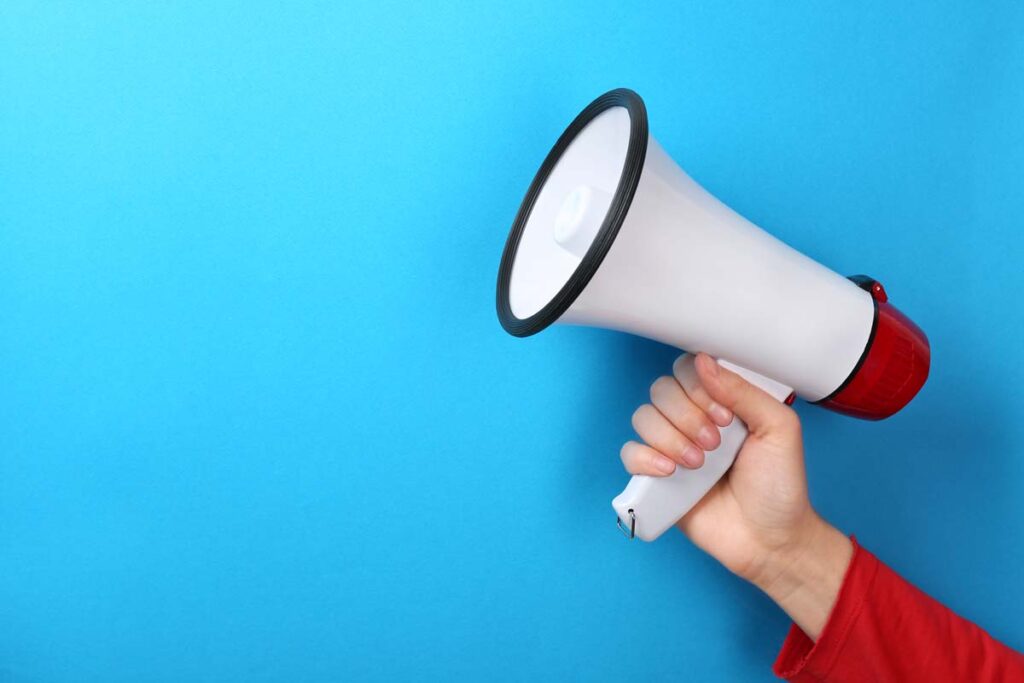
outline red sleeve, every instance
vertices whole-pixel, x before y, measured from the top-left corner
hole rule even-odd
[[[926,681],[933,683],[960,681],[1024,681],[1024,656],[1000,643],[974,624],[960,617],[907,582],[853,540],[854,554],[832,611],[816,644],[796,626],[792,626],[774,665],[775,674],[794,683],[884,681]]]

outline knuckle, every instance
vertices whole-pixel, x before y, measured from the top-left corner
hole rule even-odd
[[[793,434],[799,434],[801,430],[801,423],[798,415],[795,411],[788,407],[782,405],[782,409],[778,413],[775,422],[776,428],[782,432]]]
[[[633,474],[639,473],[641,467],[638,461],[639,450],[639,444],[635,442],[631,441],[623,445],[620,455],[623,467],[628,473]]]
[[[692,364],[693,362],[693,356],[687,353],[684,353],[677,358],[673,363],[673,374],[678,378],[685,374],[687,363]]]
[[[628,442],[624,443],[620,450],[620,458],[624,463],[628,463],[631,457],[635,447],[635,442],[631,441],[626,441]]]
[[[653,382],[650,388],[650,395],[652,402],[657,402],[670,396],[676,384],[676,380],[672,377],[666,376],[661,376]]]
[[[644,421],[648,413],[649,404],[643,404],[636,409],[632,415],[631,422],[634,428],[638,429],[639,427]]]

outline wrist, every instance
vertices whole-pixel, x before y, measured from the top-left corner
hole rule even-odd
[[[841,532],[813,512],[798,537],[798,541],[785,551],[770,558],[753,582],[786,612],[811,639],[817,640],[836,601],[853,554],[853,543]]]

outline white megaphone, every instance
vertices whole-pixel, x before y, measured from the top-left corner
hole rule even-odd
[[[575,118],[550,151],[532,182],[512,226],[501,261],[497,287],[497,310],[503,328],[515,336],[532,335],[555,322],[611,328],[639,335],[694,352],[707,352],[781,401],[792,401],[795,395],[837,411],[870,420],[890,416],[910,401],[926,380],[931,354],[924,332],[892,306],[879,282],[863,276],[844,278],[779,241],[728,208],[686,175],[649,134],[645,105],[636,93],[620,88],[598,97]],[[730,467],[748,432],[738,419],[721,430],[721,444],[698,469],[677,468],[674,474],[663,478],[636,476],[613,502],[619,525],[631,537],[654,540],[687,512]]]

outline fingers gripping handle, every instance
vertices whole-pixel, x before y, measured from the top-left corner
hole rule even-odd
[[[695,506],[723,475],[728,471],[748,434],[747,427],[737,417],[728,426],[720,429],[721,442],[719,447],[706,453],[704,465],[696,470],[678,466],[673,474],[667,477],[633,476],[624,490],[612,502],[621,528],[631,537],[636,536],[648,542],[656,539]],[[791,393],[791,388],[761,375],[724,361],[718,361],[722,366],[738,374],[779,400],[785,400]],[[695,372],[692,363],[685,366],[688,372]]]
[[[612,502],[622,526],[646,542],[656,539],[692,508],[726,472],[732,464],[748,433],[745,425],[736,418],[732,423],[721,430],[721,444],[717,449],[707,452],[704,465],[697,469],[689,469],[678,465],[673,474],[666,477],[656,477],[644,475],[634,475],[624,490]]]

